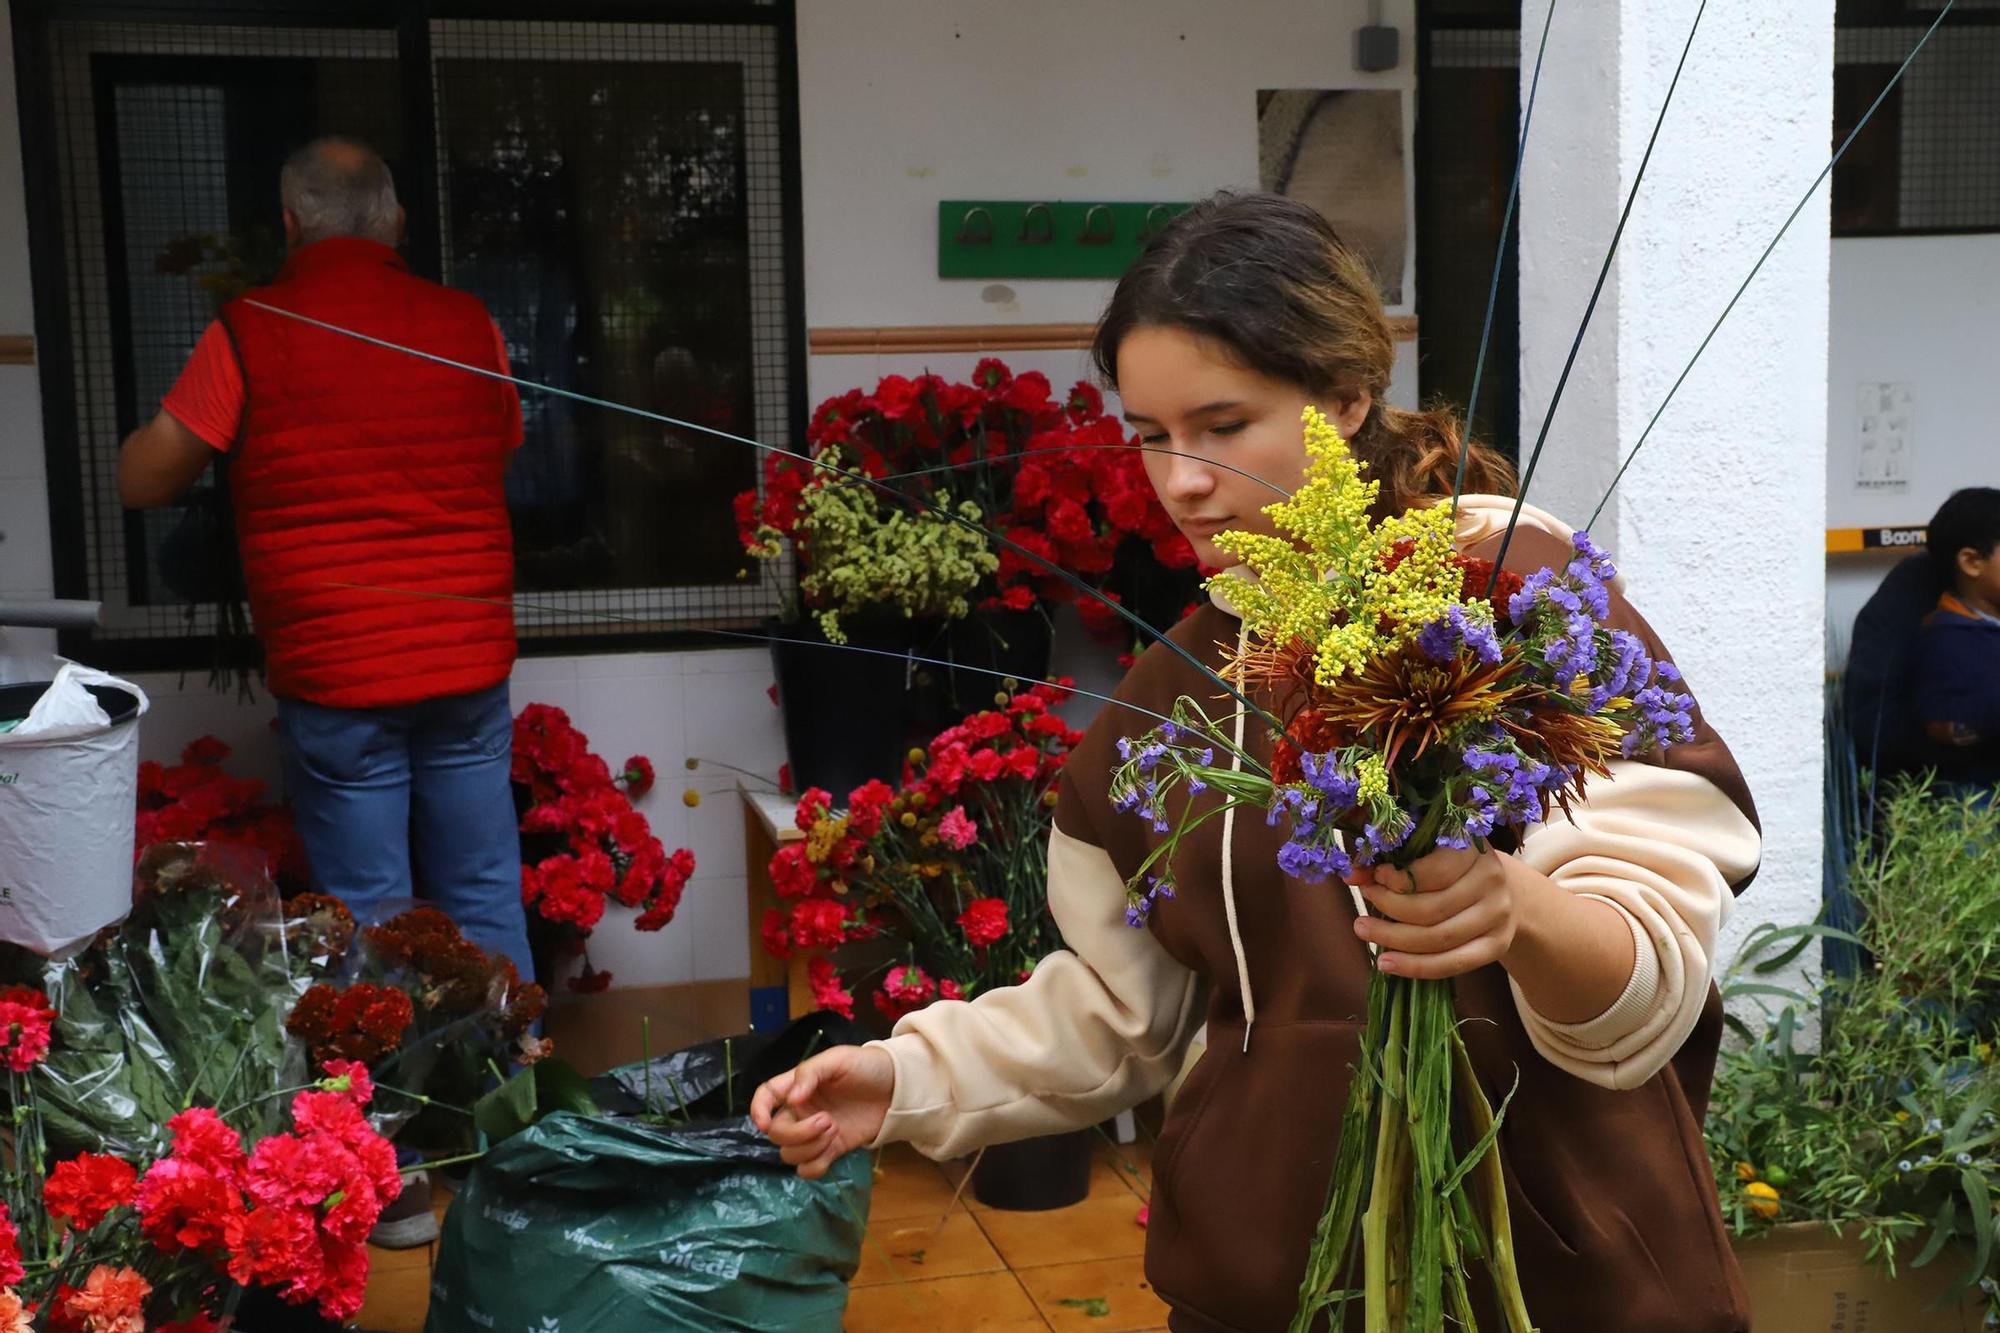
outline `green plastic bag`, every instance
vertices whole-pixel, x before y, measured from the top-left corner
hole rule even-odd
[[[591,1085],[603,1115],[556,1111],[493,1148],[478,1164],[448,1211],[434,1272],[427,1333],[627,1333],[631,1330],[775,1330],[838,1333],[865,1232],[873,1174],[871,1153],[850,1153],[820,1182],[802,1181],[747,1119],[748,1097],[762,1080],[796,1062],[808,1044],[857,1040],[859,1032],[815,1015],[775,1039],[751,1035],[710,1043],[613,1072]]]

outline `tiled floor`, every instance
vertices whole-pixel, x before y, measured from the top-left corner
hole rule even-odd
[[[867,1241],[847,1306],[846,1333],[1045,1333],[1049,1330],[1077,1330],[1081,1333],[1133,1333],[1164,1328],[1167,1309],[1144,1281],[1141,1258],[1145,1233],[1135,1220],[1150,1180],[1150,1156],[1144,1143],[1117,1148],[1100,1142],[1088,1199],[1075,1207],[1046,1213],[1010,1213],[986,1209],[967,1191],[955,1198],[965,1166],[933,1164],[900,1145],[882,1154],[873,1193]],[[362,1327],[387,1333],[421,1333],[428,1300],[430,1250],[374,1251],[368,1302],[357,1320]]]

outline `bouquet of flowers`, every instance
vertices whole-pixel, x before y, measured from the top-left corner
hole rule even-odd
[[[589,966],[587,937],[603,915],[608,898],[640,912],[634,926],[641,931],[659,931],[672,920],[696,861],[685,847],[669,854],[630,801],[653,786],[654,769],[642,755],[628,759],[616,777],[560,708],[533,703],[515,718],[512,775],[522,837],[523,894],[538,960],[584,956],[584,972],[567,983],[576,992],[598,991],[608,986],[612,975]]]
[[[213,736],[204,736],[186,745],[178,765],[164,766],[151,760],[140,764],[135,859],[156,843],[217,841],[255,847],[267,855],[273,876],[286,893],[306,888],[310,878],[303,848],[286,805],[267,801],[265,783],[232,777],[222,768],[231,748]]]
[[[1692,738],[1692,704],[1671,664],[1653,661],[1638,638],[1606,626],[1612,563],[1580,532],[1569,563],[1521,578],[1455,551],[1455,507],[1449,503],[1371,522],[1377,492],[1330,423],[1311,408],[1305,413],[1306,482],[1292,498],[1267,509],[1281,535],[1224,533],[1215,540],[1245,566],[1216,578],[1243,617],[1245,642],[1223,673],[1246,712],[1214,719],[1184,696],[1171,720],[1122,745],[1112,793],[1116,806],[1148,821],[1161,837],[1130,885],[1129,920],[1142,925],[1157,898],[1172,895],[1171,858],[1189,830],[1232,807],[1254,807],[1288,828],[1279,868],[1314,883],[1381,862],[1404,866],[1441,847],[1465,848],[1540,821],[1581,794],[1588,775],[1607,775],[1609,761]],[[1495,1146],[1498,1118],[1475,1080],[1456,1024],[1451,983],[1400,978],[1373,971],[1360,1062],[1346,1107],[1327,1210],[1313,1245],[1294,1328],[1302,1331],[1330,1307],[1335,1328],[1348,1300],[1361,1296],[1369,1330],[1476,1325],[1465,1277],[1468,1260],[1484,1263],[1515,1333],[1531,1328],[1514,1268],[1504,1185]],[[1248,713],[1275,732],[1271,771],[1261,771],[1241,741]],[[1459,1158],[1451,1139],[1453,1097],[1462,1098],[1476,1142]]]
[[[0,952],[7,973],[22,982],[0,991],[0,1105],[10,1144],[0,1182],[0,1329],[24,1329],[31,1310],[45,1329],[106,1333],[143,1329],[213,1330],[242,1287],[265,1286],[334,1320],[349,1317],[362,1302],[368,1269],[365,1241],[381,1210],[402,1188],[392,1148],[366,1119],[374,1085],[361,1065],[329,1057],[318,1082],[304,1077],[303,1053],[284,1036],[284,1015],[352,937],[352,921],[311,894],[282,905],[260,864],[230,848],[166,844],[151,848],[141,860],[134,912],[72,959],[54,962],[11,949]]]
[[[796,821],[807,837],[779,849],[770,866],[774,887],[789,906],[768,911],[761,930],[766,949],[781,960],[805,951],[818,1004],[851,1018],[857,988],[872,988],[873,1005],[891,1022],[937,999],[966,999],[989,987],[1019,982],[1061,941],[1047,909],[1046,850],[1057,779],[1069,752],[1082,737],[1052,710],[1067,696],[1060,687],[1044,684],[994,698],[994,708],[973,715],[910,755],[906,777],[898,788],[876,780],[852,792],[845,811],[834,811],[829,792],[809,789],[799,803]],[[855,941],[875,941],[874,965],[838,964],[827,953]]]
[[[1104,412],[1101,394],[1083,382],[1057,402],[1046,377],[1034,371],[1018,375],[991,357],[977,364],[971,384],[953,384],[933,375],[885,377],[871,393],[856,389],[819,405],[807,433],[811,458],[773,454],[765,459],[762,491],[743,492],[736,500],[739,534],[747,550],[765,559],[780,558],[789,545],[801,559],[800,591],[830,638],[838,642],[840,618],[879,604],[891,604],[908,617],[964,617],[972,607],[1025,611],[1075,601],[1076,587],[1026,556],[923,506],[947,508],[1099,587],[1114,602],[1151,566],[1182,574],[1192,587],[1195,554],[1158,503],[1122,424]],[[1103,603],[1087,598],[1077,603],[1089,624],[1108,632],[1119,620]],[[840,467],[883,482],[872,488],[828,469]]]
[[[547,1007],[543,987],[522,981],[510,959],[486,953],[465,939],[448,915],[420,905],[363,930],[343,969],[346,982],[319,981],[301,996],[286,1021],[286,1031],[305,1046],[315,1069],[324,1070],[341,1061],[357,1063],[396,1086],[384,1088],[371,1122],[409,1147],[464,1152],[473,1146],[472,1123],[464,1111],[484,1094],[492,1064],[510,1059],[526,1065],[547,1056],[553,1045],[530,1031]]]

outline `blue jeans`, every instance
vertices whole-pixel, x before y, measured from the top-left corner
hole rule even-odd
[[[277,699],[286,771],[296,823],[319,887],[341,898],[365,924],[417,895],[419,884],[426,899],[450,916],[472,943],[513,960],[525,980],[534,977],[522,896],[518,828],[510,783],[512,719],[505,682],[483,691],[383,709],[338,709],[290,699]]]

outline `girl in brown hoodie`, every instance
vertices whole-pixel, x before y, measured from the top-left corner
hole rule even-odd
[[[903,1140],[939,1159],[984,1145],[1093,1125],[1164,1089],[1205,1021],[1208,1048],[1173,1100],[1156,1152],[1146,1271],[1181,1333],[1258,1332],[1286,1327],[1326,1193],[1371,964],[1414,977],[1453,977],[1475,1069],[1493,1104],[1519,1083],[1500,1136],[1526,1304],[1542,1333],[1742,1333],[1750,1325],[1700,1137],[1722,1017],[1710,969],[1718,929],[1760,857],[1752,800],[1726,746],[1697,713],[1697,738],[1650,760],[1621,761],[1576,804],[1509,847],[1436,853],[1403,870],[1364,871],[1350,893],[1286,879],[1276,864],[1284,832],[1259,819],[1209,821],[1183,842],[1172,873],[1178,896],[1156,902],[1143,928],[1127,925],[1125,883],[1159,838],[1145,821],[1111,810],[1108,789],[1119,739],[1147,730],[1147,715],[1110,705],[1069,760],[1050,838],[1048,894],[1069,950],[1050,955],[1024,984],[910,1014],[887,1041],[827,1051],[759,1089],[752,1115],[807,1177],[849,1150]],[[1394,347],[1374,284],[1316,211],[1276,196],[1217,196],[1176,219],[1121,279],[1096,336],[1095,361],[1147,446],[1148,474],[1168,511],[1208,565],[1227,563],[1212,541],[1222,529],[1272,531],[1261,509],[1303,480],[1302,408],[1319,405],[1380,483],[1385,514],[1450,495],[1461,449],[1454,419],[1386,405]],[[1511,469],[1475,444],[1458,518],[1465,553],[1494,557],[1510,510]],[[1127,673],[1118,700],[1164,714],[1178,695],[1212,700],[1220,687],[1158,645]],[[1239,641],[1238,618],[1214,598],[1168,636],[1215,670]],[[1569,559],[1568,528],[1528,507],[1505,560],[1522,574]],[[1659,661],[1671,659],[1614,583],[1612,625],[1639,635]],[[1271,738],[1252,728],[1250,752],[1267,763]],[[1489,1302],[1481,1327],[1501,1327]]]

